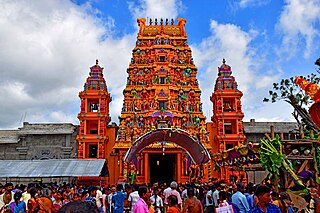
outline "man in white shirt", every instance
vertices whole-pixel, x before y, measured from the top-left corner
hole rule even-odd
[[[140,199],[140,197],[138,193],[139,187],[138,185],[134,185],[133,187],[134,191],[129,194],[128,200],[130,203],[131,211],[129,212],[133,212],[134,204],[135,206],[136,202]]]
[[[170,186],[166,188],[165,188],[163,192],[163,196],[166,197],[166,194],[171,191],[171,187]],[[166,186],[166,184],[163,185]]]
[[[103,211],[102,196],[102,191],[100,190],[100,186],[97,186],[98,190],[97,188],[96,194],[96,198],[95,196],[96,202],[96,204],[98,208],[100,211],[101,212]]]
[[[221,189],[221,185],[218,183],[217,183],[215,191],[213,193],[213,198],[212,196],[213,204],[215,208],[219,206],[219,193]]]
[[[28,204],[28,202],[31,197],[30,193],[31,185],[29,185],[28,184],[27,189],[24,193],[23,191],[22,198],[22,200],[27,204]],[[28,208],[26,204],[26,210],[28,210]]]
[[[213,203],[213,194],[212,189],[213,189],[215,188],[211,186],[207,192],[206,196],[205,205],[208,213],[212,213],[214,212]]]
[[[160,188],[156,187],[154,189],[154,193],[150,198],[152,206],[153,205],[155,212],[156,213],[161,213],[161,211],[163,208],[164,207],[162,198],[159,195],[159,189]]]
[[[112,198],[116,193],[116,187],[117,186],[113,185],[111,187],[111,192],[108,196],[107,199],[109,207],[108,212],[109,213],[111,213],[114,206],[112,204]]]

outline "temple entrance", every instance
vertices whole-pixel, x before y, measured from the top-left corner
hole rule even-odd
[[[149,169],[150,173],[149,175],[150,179],[150,183],[153,183],[158,182],[165,183],[163,182],[169,183],[173,180],[176,180],[176,154],[164,154],[166,155],[158,154],[149,154]]]

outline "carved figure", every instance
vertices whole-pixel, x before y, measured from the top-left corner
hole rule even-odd
[[[144,18],[140,18],[138,19],[137,20],[138,24],[140,28],[139,33],[139,35],[142,35],[145,27],[146,25],[146,19]]]

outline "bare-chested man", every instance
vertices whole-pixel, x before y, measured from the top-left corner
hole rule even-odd
[[[185,204],[182,213],[187,213],[185,212],[192,213],[204,213],[203,208],[201,203],[198,199],[194,197],[194,190],[193,188],[189,188],[187,191],[188,198],[185,200]]]

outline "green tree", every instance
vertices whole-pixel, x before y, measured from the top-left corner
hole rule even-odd
[[[295,83],[295,79],[296,78],[292,77],[287,79],[283,79],[278,83],[273,83],[273,88],[269,92],[270,98],[264,98],[263,102],[271,102],[273,103],[282,100],[288,103],[292,106],[294,110],[292,114],[296,120],[301,130],[305,128],[309,130],[311,129],[320,134],[320,129],[313,121],[311,117],[306,108],[310,106],[314,101]],[[316,74],[312,73],[306,76],[301,76],[309,82],[319,84],[320,78]],[[320,57],[315,63],[316,65],[320,66]],[[319,73],[319,67],[317,72]]]

